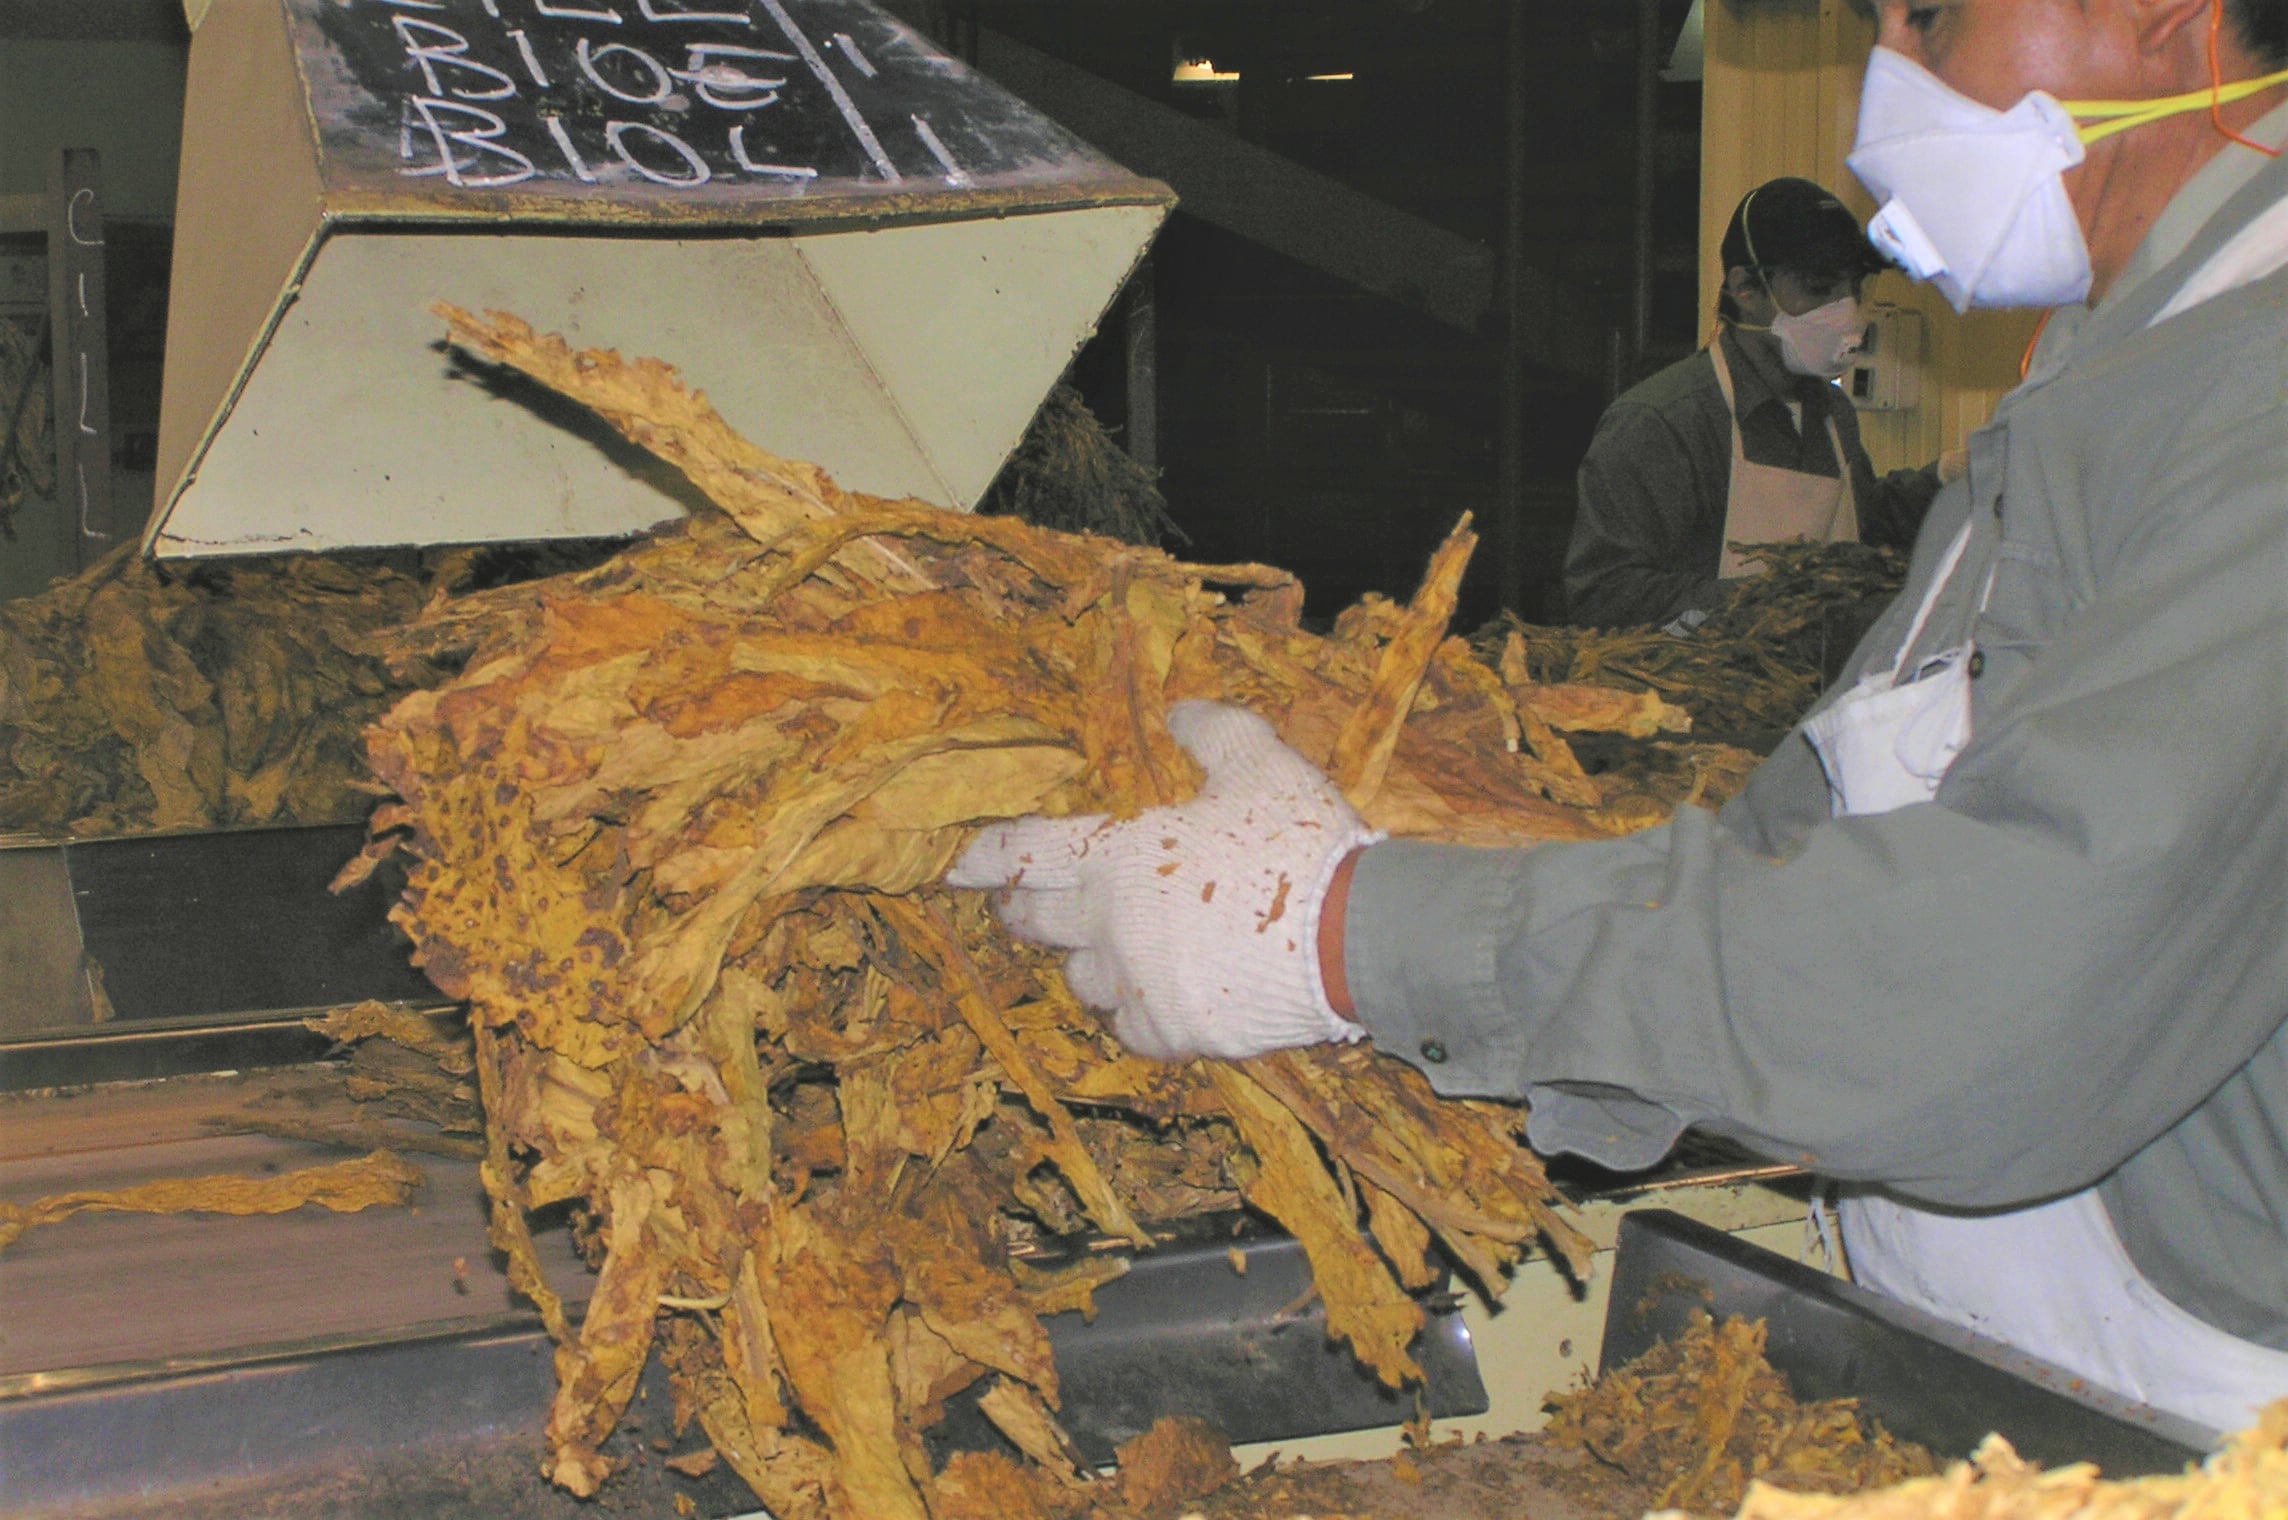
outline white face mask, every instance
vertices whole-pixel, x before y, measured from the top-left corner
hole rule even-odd
[[[2068,109],[2046,93],[2033,91],[2004,113],[1965,97],[1908,58],[1879,46],[1870,53],[1854,149],[1846,164],[1882,206],[1868,228],[1869,240],[1913,276],[1934,283],[1959,312],[1976,307],[2048,307],[2081,301],[2089,291],[2092,274],[2087,244],[2059,176],[2084,160],[2083,140]]]
[[[1778,311],[1769,328],[1779,342],[1784,364],[1792,373],[1828,380],[1839,378],[1863,348],[1866,324],[1857,298],[1845,297],[1799,315]]]

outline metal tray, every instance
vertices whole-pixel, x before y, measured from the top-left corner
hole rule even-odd
[[[84,1369],[54,1380],[16,1379],[25,1391],[0,1401],[0,1516],[202,1519],[227,1516],[324,1514],[354,1520],[550,1520],[598,1513],[541,1478],[542,1430],[555,1385],[547,1336],[524,1318],[132,1370],[107,1379]],[[1384,1391],[1328,1338],[1300,1245],[1290,1237],[1228,1219],[1137,1260],[1132,1272],[1099,1290],[1093,1322],[1069,1312],[1046,1320],[1063,1387],[1060,1419],[1084,1457],[1097,1463],[1164,1414],[1203,1416],[1238,1444],[1400,1423],[1414,1414],[1414,1400]],[[675,1402],[655,1364],[607,1452],[631,1464],[605,1492],[603,1513],[664,1514],[677,1491],[718,1517],[754,1509],[742,1485],[721,1466],[700,1483],[666,1476],[660,1454],[699,1446],[696,1432],[675,1440],[667,1425]],[[1433,1415],[1482,1413],[1488,1405],[1466,1328],[1452,1303],[1432,1297],[1430,1324],[1412,1349],[1430,1376],[1424,1398]],[[981,1449],[1001,1441],[981,1415],[955,1401],[933,1444]]]
[[[1629,1213],[1620,1226],[1600,1367],[1614,1368],[1684,1331],[1694,1310],[1765,1321],[1768,1359],[1805,1401],[1850,1396],[1894,1433],[1947,1456],[1968,1455],[1989,1432],[2000,1432],[2023,1456],[2046,1465],[2092,1461],[2111,1477],[2174,1472],[2206,1453],[2218,1434],[2166,1413],[2103,1394],[2063,1370],[1997,1342],[1662,1209]]]

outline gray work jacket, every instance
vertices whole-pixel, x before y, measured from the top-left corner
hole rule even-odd
[[[1845,681],[1893,656],[1944,547],[1969,516],[1972,543],[1924,638],[1933,651],[1975,635],[1974,736],[1931,801],[1877,816],[1833,818],[1819,763],[1799,733],[1720,815],[1686,808],[1669,825],[1624,839],[1511,853],[1394,842],[1363,856],[1346,915],[1347,971],[1367,1029],[1448,1093],[1527,1097],[1534,1143],[1628,1169],[1653,1163],[1688,1123],[1734,1136],[1767,1154],[1945,1207],[2016,1207],[2102,1183],[2105,1204],[2134,1261],[2173,1301],[2227,1332],[2288,1349],[2288,269],[2155,322],[2167,299],[2237,228],[2288,197],[2288,160],[2255,174],[2166,265],[2087,315],[2063,358],[2040,366],[1971,441],[1969,473],[1933,504],[1902,597],[1863,641]]]

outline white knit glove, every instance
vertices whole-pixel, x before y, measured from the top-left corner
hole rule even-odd
[[[1066,982],[1081,1001],[1113,1012],[1115,1033],[1134,1052],[1169,1061],[1199,1054],[1237,1060],[1291,1046],[1362,1037],[1361,1027],[1336,1015],[1326,997],[1316,953],[1321,909],[1336,867],[1353,849],[1379,841],[1316,768],[1281,742],[1263,719],[1237,708],[1195,700],[1171,708],[1168,730],[1205,770],[1205,782],[1195,799],[1115,823],[1101,815],[1056,819],[1033,817],[984,829],[945,878],[953,887],[1006,888],[997,906],[1002,921],[1019,938],[1069,951]]]

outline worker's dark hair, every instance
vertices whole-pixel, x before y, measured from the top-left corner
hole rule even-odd
[[[2245,46],[2260,59],[2267,71],[2288,67],[2288,0],[2225,0],[2225,15]]]
[[[1786,177],[1766,182],[1749,191],[1735,209],[1720,244],[1721,265],[1728,279],[1730,269],[1744,267],[1767,278],[1783,269],[1820,283],[1844,276],[1855,280],[1885,267],[1885,261],[1867,241],[1857,220],[1833,194],[1807,179]],[[1737,322],[1742,314],[1728,291],[1720,291],[1716,314],[1726,322]]]

